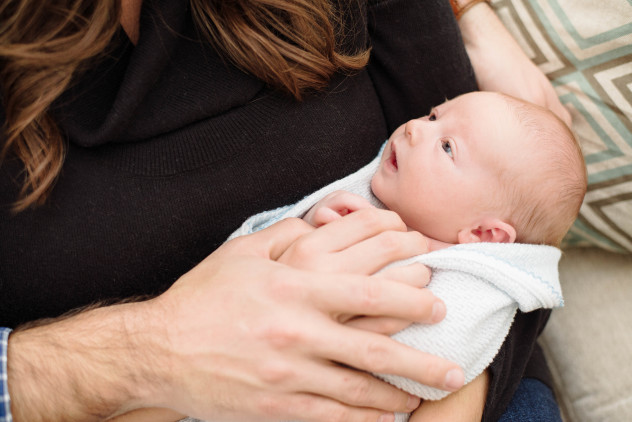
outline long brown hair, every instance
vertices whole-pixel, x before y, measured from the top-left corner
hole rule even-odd
[[[74,0],[37,1],[33,0],[5,0],[0,7],[0,80],[5,117],[3,132],[5,139],[0,158],[5,158],[10,151],[24,163],[24,180],[18,200],[13,206],[16,211],[23,210],[32,205],[42,203],[50,191],[61,168],[64,157],[64,141],[56,124],[47,112],[50,105],[67,87],[80,65],[103,51],[117,28],[119,17],[118,0],[102,0],[97,2]]]
[[[17,212],[43,203],[49,194],[60,171],[64,160],[65,140],[48,111],[51,104],[69,85],[86,63],[102,54],[119,28],[120,0],[4,0],[0,6],[0,85],[5,115],[3,131],[4,143],[0,155],[0,160],[13,153],[24,164],[24,180],[20,194],[13,208]],[[369,49],[343,55],[337,48],[337,40],[342,39],[340,13],[326,0],[190,0],[193,17],[197,27],[224,57],[243,70],[300,100],[307,91],[323,89],[335,72],[351,72],[362,68],[368,61]]]

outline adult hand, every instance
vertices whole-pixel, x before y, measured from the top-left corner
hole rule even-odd
[[[425,322],[432,313],[427,311],[437,300],[422,289],[381,277],[299,270],[274,261],[290,251],[298,238],[307,239],[320,233],[299,219],[285,221],[253,235],[229,241],[174,284],[167,292],[153,300],[95,309],[39,327],[14,332],[9,340],[8,381],[15,421],[80,421],[101,420],[143,407],[164,407],[205,419],[238,420],[373,421],[393,411],[409,411],[420,403],[417,399],[350,366],[365,371],[399,374],[438,388],[453,390],[462,385],[463,375],[454,363],[410,349],[384,336],[339,324],[339,315],[371,315]],[[354,221],[376,236],[364,235],[372,245],[380,232],[373,227],[402,226],[389,212],[382,211],[365,219],[356,216]],[[399,260],[411,248],[405,245],[398,253],[393,245],[387,254]],[[373,262],[360,272],[372,273]]]
[[[364,198],[345,191],[335,191],[325,197],[312,207],[303,219],[312,225],[328,224],[317,231],[303,236],[291,245],[278,260],[299,268],[318,271],[331,271],[358,272],[362,274],[373,274],[392,261],[429,252],[429,239],[417,232],[409,231],[398,215],[390,211],[378,210]],[[344,314],[337,317],[348,326],[383,334],[391,335],[409,326],[412,321],[387,317],[359,316]],[[431,272],[427,267],[419,263],[404,266],[396,266],[387,268],[379,272],[379,276],[421,288],[429,284]],[[428,291],[423,291],[430,303],[425,308],[428,313],[424,318],[426,322],[439,322],[446,314],[445,304],[439,301]]]
[[[479,3],[466,12],[459,20],[459,24],[467,52],[475,72],[477,81],[480,89],[486,91],[495,91],[505,93],[523,99],[551,110],[569,126],[571,122],[570,113],[561,103],[553,87],[548,79],[526,55],[504,26],[489,5],[485,3]]]
[[[201,418],[227,420],[264,420],[297,419],[305,421],[375,421],[386,412],[411,410],[420,401],[352,367],[365,371],[403,375],[428,385],[451,390],[462,385],[462,373],[455,364],[412,349],[381,335],[339,324],[342,315],[360,315],[383,316],[422,322],[432,321],[432,305],[439,300],[423,289],[377,276],[370,277],[338,272],[341,261],[330,252],[329,261],[315,259],[326,271],[306,271],[271,261],[278,259],[299,267],[301,243],[320,245],[321,229],[315,230],[299,219],[282,221],[263,231],[228,242],[182,278],[151,305],[159,309],[166,336],[149,349],[154,351],[160,389],[150,396],[157,399],[150,405],[168,407]],[[372,209],[369,214],[354,213],[344,218],[351,232],[363,232],[359,237],[374,246],[384,231],[399,231],[403,238],[411,237],[393,213]],[[404,246],[387,248],[387,255],[399,259],[417,250],[404,242]],[[364,242],[349,238],[340,246],[342,255],[356,254],[352,249]],[[372,273],[376,263],[357,266],[357,273]],[[448,380],[457,381],[450,386]]]

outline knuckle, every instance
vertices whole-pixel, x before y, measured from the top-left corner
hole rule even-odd
[[[388,351],[383,342],[377,341],[371,341],[365,345],[363,356],[361,358],[366,370],[378,373],[383,373],[387,372],[389,355]]]
[[[348,390],[349,398],[350,403],[359,405],[368,403],[370,398],[371,386],[367,378],[362,377],[353,382],[353,384],[349,386]]]
[[[314,249],[313,245],[312,245],[307,236],[303,235],[291,246],[291,252],[294,258],[302,262],[313,255]]]
[[[295,374],[291,365],[286,362],[279,360],[273,360],[264,362],[258,367],[258,372],[260,380],[269,385],[282,384],[293,378]]]
[[[257,338],[263,341],[267,344],[276,349],[286,349],[298,344],[301,340],[301,332],[297,328],[285,325],[270,324],[266,324],[256,329],[255,328]]]
[[[266,292],[269,297],[276,301],[285,301],[295,298],[297,287],[294,278],[285,273],[285,271],[281,270],[271,275],[270,279],[267,281]]]
[[[378,227],[383,225],[383,219],[380,212],[381,210],[370,208],[360,210],[355,213],[360,221],[366,228],[370,228],[378,226]]]
[[[392,231],[386,231],[379,234],[380,247],[385,253],[390,254],[394,254],[400,251],[402,245],[401,240],[399,233]]]
[[[317,222],[317,225],[321,225],[326,219],[328,212],[329,208],[322,206],[320,207],[314,211],[313,215],[313,219],[316,224]]]
[[[380,284],[375,280],[369,282],[363,283],[359,286],[360,292],[358,296],[360,302],[360,306],[364,309],[371,309],[375,307],[379,302],[382,296],[382,289]]]

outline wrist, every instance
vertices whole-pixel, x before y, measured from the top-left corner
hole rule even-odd
[[[456,19],[459,20],[469,11],[480,4],[488,3],[486,4],[490,5],[491,0],[450,0],[451,6]]]
[[[477,46],[483,46],[488,43],[486,40],[488,36],[493,36],[499,31],[505,31],[504,26],[488,2],[478,2],[467,10],[461,17],[458,22],[464,43],[468,49]]]
[[[138,342],[135,327],[140,316],[138,310],[140,304],[128,304],[96,309],[51,323],[13,332],[9,338],[7,366],[8,385],[14,421],[81,421],[102,420],[142,406],[150,392],[145,390],[150,383],[144,383],[149,373],[136,348]]]

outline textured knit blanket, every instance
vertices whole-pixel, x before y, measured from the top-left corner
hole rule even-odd
[[[558,277],[558,262],[561,254],[559,249],[549,246],[522,244],[474,243],[458,245],[418,256],[391,265],[406,265],[413,262],[421,262],[432,269],[432,276],[428,288],[446,303],[447,315],[443,321],[434,325],[414,324],[391,337],[416,349],[446,358],[459,364],[464,369],[466,383],[478,376],[494,359],[509,330],[517,310],[528,312],[540,308],[551,308],[564,305]],[[320,199],[329,193],[338,190],[346,190],[363,196],[379,207],[384,207],[370,191],[370,181],[379,164],[379,157],[358,171],[325,187],[294,204],[258,214],[248,219],[230,238],[247,234],[264,228],[282,219],[290,217],[301,217]],[[437,400],[447,396],[447,392],[422,385],[403,377],[379,374],[374,375],[424,399]],[[398,414],[396,421],[407,421],[407,414]]]

